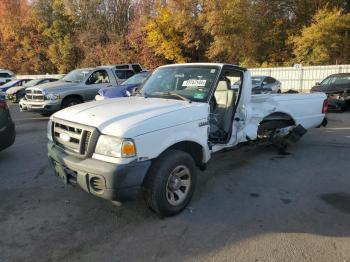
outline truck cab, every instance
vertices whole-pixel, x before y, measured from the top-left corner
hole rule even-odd
[[[309,128],[320,126],[325,119],[326,103],[326,96],[321,93],[299,95],[289,94],[270,94],[252,95],[252,84],[250,72],[244,68],[229,64],[196,63],[161,66],[147,79],[138,96],[98,101],[75,106],[58,112],[52,116],[48,125],[48,156],[55,174],[65,182],[79,187],[93,195],[114,201],[123,201],[138,192],[143,194],[146,204],[154,211],[162,216],[171,216],[180,212],[189,202],[194,192],[197,174],[205,168],[213,153],[242,144],[248,141],[280,141],[284,138],[298,138]],[[231,88],[236,83],[240,83],[238,88]]]

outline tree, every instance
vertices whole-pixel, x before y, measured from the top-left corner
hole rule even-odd
[[[254,43],[250,41],[250,21],[249,17],[250,15],[249,11],[251,5],[249,0],[229,0],[225,1],[208,1],[206,13],[207,21],[204,28],[211,35],[213,40],[207,52],[208,57],[212,60],[221,62],[234,63],[238,64],[246,59],[250,57],[249,52],[255,48],[250,48],[249,45],[254,45]]]
[[[209,41],[209,35],[204,30],[204,24],[205,20],[203,16],[203,11],[205,7],[205,1],[181,0],[174,0],[158,6],[155,10],[152,15],[148,17],[148,21],[144,27],[148,46],[154,49],[157,54],[164,57],[168,62],[192,62],[196,61],[207,60],[206,53]]]
[[[48,49],[47,54],[50,60],[58,69],[59,73],[66,73],[76,67],[78,63],[79,59],[79,48],[75,46],[73,41],[74,31],[74,21],[73,17],[69,14],[65,5],[64,0],[52,0],[51,4],[52,15],[51,13],[52,18],[51,22],[44,31],[43,35],[49,39],[50,43]]]
[[[0,2],[0,45],[1,49],[0,56],[0,67],[8,68],[18,73],[33,73],[38,71],[45,72],[45,68],[52,69],[51,65],[45,57],[45,47],[37,21],[30,6],[26,0],[4,0]]]
[[[350,58],[350,13],[343,13],[342,9],[335,8],[331,10],[325,8],[318,11],[314,17],[311,25],[303,28],[300,35],[297,35],[291,38],[291,42],[295,47],[294,52],[297,62],[312,65],[319,65],[323,64],[348,62]]]

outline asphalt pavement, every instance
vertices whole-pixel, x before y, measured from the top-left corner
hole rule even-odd
[[[208,169],[200,175],[195,194],[188,208],[176,217],[161,219],[145,207],[141,198],[118,207],[109,202],[90,195],[78,189],[63,185],[59,179],[53,175],[48,165],[46,145],[46,126],[48,118],[36,114],[19,112],[17,105],[11,105],[11,113],[16,124],[17,136],[15,144],[0,154],[0,261],[253,261],[326,261],[350,261],[350,113],[329,113],[329,127],[310,130],[301,141],[288,149],[288,155],[281,155],[271,146],[264,145],[243,147],[239,150],[216,154],[208,165]]]

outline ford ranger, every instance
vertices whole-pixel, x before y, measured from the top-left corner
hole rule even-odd
[[[77,186],[95,196],[118,202],[129,198],[141,191],[148,206],[161,216],[171,216],[180,212],[189,202],[194,192],[198,170],[205,168],[213,153],[226,149],[232,148],[249,141],[271,141],[282,148],[292,142],[296,141],[309,129],[325,124],[327,105],[326,95],[322,93],[304,94],[268,94],[252,95],[252,84],[250,72],[244,68],[227,64],[198,63],[169,65],[158,68],[143,85],[137,96],[96,101],[74,106],[56,113],[50,119],[48,126],[48,157],[55,174],[62,178],[65,183]],[[240,83],[239,88],[232,88],[232,83]]]

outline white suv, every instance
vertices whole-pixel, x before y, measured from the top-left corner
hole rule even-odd
[[[0,69],[0,86],[14,79],[15,78],[15,74],[11,71],[2,69]]]

